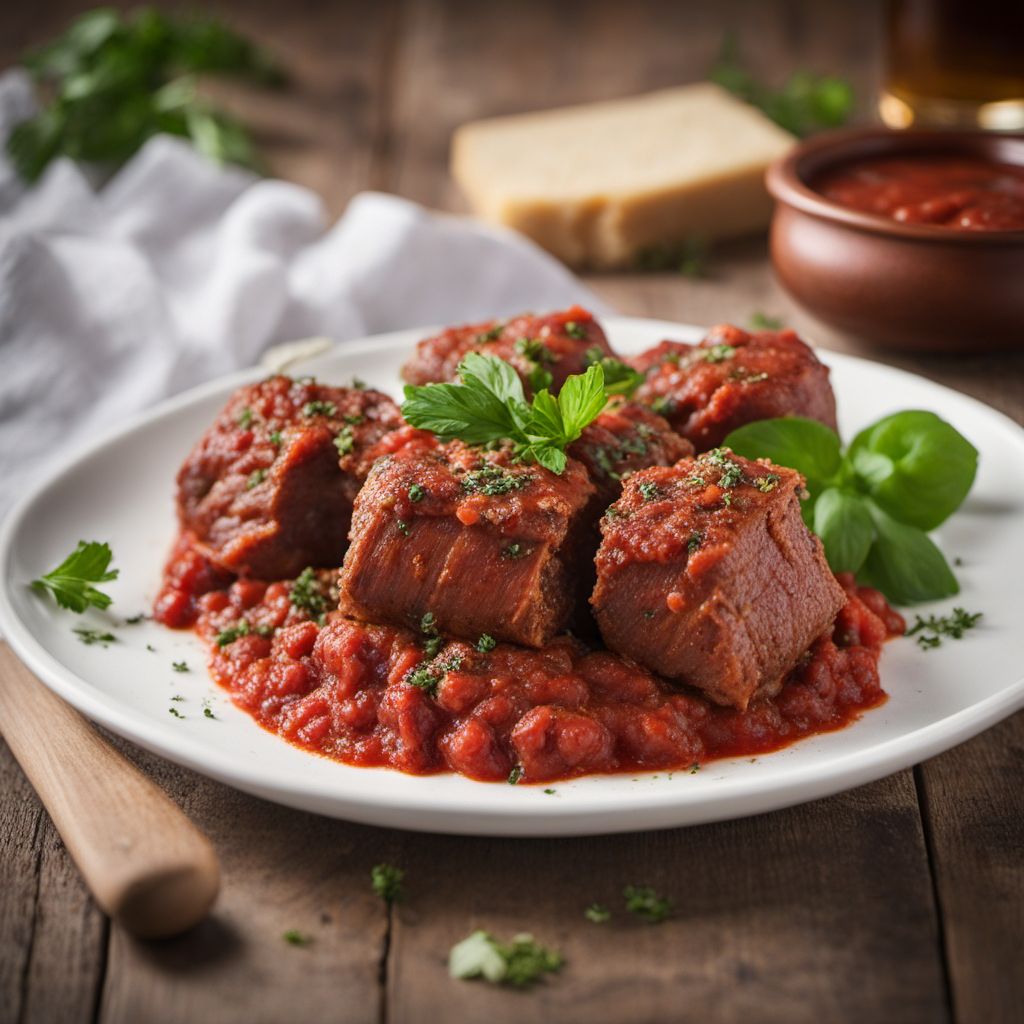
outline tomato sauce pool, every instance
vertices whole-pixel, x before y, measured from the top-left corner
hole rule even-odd
[[[780,693],[741,712],[712,704],[696,692],[676,688],[632,662],[562,636],[541,650],[443,639],[430,632],[357,623],[297,599],[295,583],[232,579],[212,570],[185,535],[172,555],[155,608],[155,619],[175,628],[194,627],[209,648],[212,677],[264,728],[305,749],[353,765],[387,767],[415,774],[456,772],[481,781],[548,782],[590,774],[661,770],[688,770],[719,757],[750,757],[781,748],[805,736],[840,729],[885,700],[878,672],[879,655],[886,638],[904,633],[904,622],[877,591],[856,586],[851,576],[839,577],[849,597],[830,634],[819,639],[789,675]],[[306,597],[314,582],[328,598],[334,575],[326,570],[301,584]]]
[[[825,197],[846,208],[881,215],[905,224],[928,224],[968,231],[1007,231],[1024,230],[1024,167],[990,161],[968,156],[930,154],[905,157],[874,157],[851,161],[823,173],[811,182],[812,187]]]

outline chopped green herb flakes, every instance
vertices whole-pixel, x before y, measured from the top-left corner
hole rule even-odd
[[[302,411],[303,416],[308,417],[317,416],[336,417],[337,413],[337,408],[334,402],[323,400],[313,400],[308,402],[303,406]]]
[[[84,627],[75,627],[73,631],[76,635],[80,642],[88,646],[97,645],[97,644],[107,648],[111,643],[117,642],[118,638],[112,633]]]
[[[966,631],[974,628],[982,617],[983,612],[967,613],[963,608],[955,607],[951,615],[938,617],[933,615],[927,617],[915,616],[915,624],[906,632],[906,636],[916,636],[916,641],[924,650],[941,646],[942,637],[960,640]]]
[[[536,943],[532,936],[524,933],[514,936],[509,944],[500,943],[485,931],[479,930],[451,948],[449,956],[449,974],[454,978],[466,980],[483,977],[488,982],[523,988],[538,982],[547,974],[556,972],[565,964],[561,955]]]
[[[672,913],[672,905],[670,900],[657,894],[653,888],[646,886],[640,886],[628,885],[623,891],[626,909],[650,924],[663,922]]]
[[[312,618],[317,619],[328,611],[328,601],[323,591],[320,581],[314,568],[310,566],[303,570],[292,584],[289,595],[290,601],[293,606],[304,611]]]
[[[334,439],[334,445],[340,456],[344,456],[349,454],[353,451],[355,440],[353,430],[351,426],[343,426]]]
[[[389,904],[399,901],[404,898],[403,884],[405,876],[405,871],[389,863],[381,863],[374,866],[371,870],[371,885],[374,892],[385,902]]]

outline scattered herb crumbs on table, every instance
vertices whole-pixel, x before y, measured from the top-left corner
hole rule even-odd
[[[403,900],[405,895],[403,885],[406,871],[396,866],[385,862],[375,865],[371,870],[371,885],[373,890],[385,903],[389,904]]]
[[[648,886],[641,886],[629,885],[624,888],[623,893],[626,909],[650,924],[655,924],[664,921],[672,912],[672,904],[669,899],[658,895],[654,889]]]
[[[282,935],[282,939],[290,945],[300,947],[308,946],[312,942],[312,938],[307,934],[295,929],[288,929]]]
[[[449,953],[449,972],[452,978],[468,980],[482,977],[492,983],[524,988],[542,980],[547,973],[557,972],[564,965],[564,959],[558,952],[542,946],[535,941],[532,935],[526,933],[516,934],[509,944],[500,943],[484,930],[478,930],[454,946]]]

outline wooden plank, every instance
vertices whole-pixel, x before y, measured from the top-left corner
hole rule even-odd
[[[1024,800],[1020,784],[1024,760],[1024,713],[1019,713],[987,733],[920,766],[917,770],[942,922],[956,1018],[962,1024],[999,1024],[1019,1021],[1024,1000],[1024,984],[1020,969],[1020,951],[1024,944]]]
[[[6,745],[0,740],[0,957],[0,1021],[18,1021],[25,1024],[90,1021],[102,968],[106,931],[106,921],[92,903],[64,847]]]
[[[389,1019],[405,1022],[453,1020],[589,1022],[593,1020],[763,1022],[803,1020],[936,1022],[946,1019],[937,927],[912,776],[905,772],[851,793],[762,817],[687,830],[598,838],[535,842],[412,836],[402,843],[402,863],[409,868],[409,902],[396,913],[388,980]],[[564,952],[568,962],[562,973],[528,995],[448,978],[444,959],[452,944],[481,926],[504,938],[524,930]],[[657,927],[635,921],[622,911],[621,888],[630,883],[648,884],[675,900],[677,915]],[[604,926],[589,923],[582,912],[594,900],[612,907],[616,917]]]
[[[221,860],[224,881],[221,897],[210,919],[186,935],[162,942],[140,943],[114,926],[99,1018],[105,1024],[136,1024],[140,1021],[231,1024],[302,1019],[327,1022],[376,1022],[381,1016],[380,964],[387,944],[388,910],[370,888],[370,869],[375,863],[393,859],[394,834],[285,809],[242,794],[119,742],[119,746],[165,788],[211,839]],[[292,929],[311,939],[305,947],[289,944],[282,936]]]

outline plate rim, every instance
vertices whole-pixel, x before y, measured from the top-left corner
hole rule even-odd
[[[623,807],[621,794],[611,793],[568,807],[530,799],[541,792],[538,787],[521,787],[514,802],[477,807],[461,792],[440,803],[430,799],[429,784],[433,776],[407,776],[420,791],[380,791],[371,786],[339,793],[313,779],[301,786],[254,761],[196,741],[185,733],[172,738],[165,729],[95,687],[53,656],[16,612],[7,588],[13,542],[33,506],[70,471],[139,428],[174,416],[184,407],[234,389],[267,373],[266,367],[256,366],[224,375],[195,386],[105,429],[48,466],[16,501],[0,523],[0,630],[17,657],[52,691],[91,720],[161,757],[242,790],[286,805],[333,816],[418,831],[517,836],[593,835],[693,825],[769,812],[862,785],[908,767],[975,736],[1024,705],[1024,669],[999,692],[939,720],[832,758],[811,778],[744,777],[724,780],[680,802],[677,790],[656,801],[652,792],[638,803]],[[1008,442],[1024,449],[1024,428],[1004,413],[971,396],[912,372],[857,356],[818,349],[829,367],[847,364],[927,383],[973,406],[1005,434]],[[327,355],[343,351],[356,358],[363,351],[408,345],[410,334],[428,335],[432,327],[414,327],[336,343]],[[611,334],[618,328],[640,328],[694,336],[704,334],[705,328],[661,319],[611,316],[601,318]],[[427,822],[395,824],[392,813],[414,803]],[[493,792],[493,783],[466,782],[478,794]],[[341,765],[352,772],[392,772]],[[687,821],[675,820],[683,812]]]

